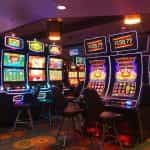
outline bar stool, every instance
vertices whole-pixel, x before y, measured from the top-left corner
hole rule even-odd
[[[62,123],[61,124],[58,131],[57,136],[58,137],[59,136],[62,129],[64,125],[66,119],[71,121],[73,126],[72,127],[74,128],[72,128],[75,132],[76,130],[76,124],[75,120],[78,119],[79,115],[83,112],[83,109],[70,107],[70,109],[68,106],[68,108],[64,110],[63,115]]]
[[[23,125],[28,124],[33,130],[33,121],[31,111],[31,104],[29,103],[25,103],[24,100],[24,95],[17,95],[13,97],[14,106],[17,110],[16,120],[15,118],[15,120],[13,129],[16,129],[17,125],[21,124],[25,124]],[[21,119],[21,115],[24,114],[24,111],[27,115],[27,120],[23,120]],[[31,95],[27,95],[26,98],[30,96]]]
[[[21,104],[16,106],[14,106],[18,109],[16,118],[14,124],[14,129],[16,129],[17,125],[22,124],[28,124],[33,130],[33,121],[31,111],[30,107],[31,108],[30,104]],[[24,110],[27,114],[27,118],[28,117],[26,121],[21,120],[21,116],[24,112]]]
[[[102,144],[103,148],[101,149],[104,149],[104,143],[107,137],[108,138],[113,138],[113,141],[117,142],[119,145],[121,150],[123,150],[123,148],[122,144],[119,140],[117,136],[118,136],[118,131],[116,126],[116,122],[121,116],[122,118],[122,115],[118,113],[110,112],[102,112],[100,115],[100,121],[102,124]]]

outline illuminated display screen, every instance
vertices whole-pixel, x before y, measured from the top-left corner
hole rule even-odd
[[[56,45],[50,45],[49,48],[49,53],[52,55],[61,55],[62,52],[61,47],[60,47]]]
[[[106,52],[106,37],[96,37],[98,38],[94,38],[85,40],[85,44],[84,42],[85,46],[86,54],[89,55],[87,54],[101,53]]]
[[[11,69],[5,68],[4,71],[4,81],[7,82],[11,82],[15,81],[18,82],[16,81],[20,82],[23,81],[21,82],[25,81],[24,72],[24,70],[22,69]]]
[[[123,33],[112,35],[110,37],[111,50],[114,51],[121,51],[132,50],[136,50],[138,48],[137,33],[135,32],[130,32],[126,33]]]
[[[90,67],[90,80],[93,81],[104,81],[106,77],[106,72],[105,63],[106,62],[102,61],[96,60],[98,61],[92,61],[92,63]]]
[[[5,36],[5,47],[11,48],[14,49],[23,49],[24,47],[24,43],[22,39],[17,37],[9,36]]]
[[[46,79],[45,70],[31,69],[29,71],[29,81],[45,81]]]
[[[44,44],[42,42],[35,40],[31,41],[29,41],[29,48],[31,51],[38,52],[44,52]]]
[[[75,71],[69,71],[68,78],[69,76],[69,81],[70,85],[75,86],[77,86],[79,84],[78,79],[78,73]]]
[[[62,71],[60,70],[49,70],[49,77],[50,81],[62,81]]]
[[[62,69],[63,64],[63,60],[59,58],[50,58],[49,61],[49,68],[54,69]]]
[[[3,65],[5,66],[12,67],[24,67],[25,65],[25,55],[14,53],[4,53],[3,61]]]
[[[116,59],[115,60],[115,82],[112,93],[112,96],[130,97],[133,97],[135,94],[136,90],[137,74],[138,76],[137,71],[137,65],[135,59],[135,57],[121,57]]]
[[[69,78],[77,78],[77,72],[73,71],[74,72],[69,71]]]
[[[103,60],[92,60],[90,61],[89,80],[88,87],[96,90],[99,95],[103,95],[104,94],[106,79],[107,75],[106,68],[106,63],[105,59],[101,59]]]
[[[85,78],[85,72],[79,72],[79,78]]]
[[[85,65],[85,60],[86,62],[85,58],[86,57],[76,57],[76,65]]]
[[[45,68],[45,57],[39,56],[29,56],[29,68]]]
[[[75,56],[79,55],[79,49],[77,48],[72,48],[74,49],[70,49],[69,52],[69,56]]]

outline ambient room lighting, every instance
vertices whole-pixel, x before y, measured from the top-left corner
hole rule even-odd
[[[127,15],[126,17],[125,15],[124,24],[129,25],[133,25],[141,23],[141,19],[140,15]]]
[[[62,5],[58,5],[57,8],[59,10],[66,10],[67,9],[66,6]]]
[[[48,39],[52,41],[57,41],[61,40],[61,33],[62,19],[60,18],[55,18],[57,19],[52,19],[50,20],[49,18],[48,23],[48,35],[49,33],[48,38]]]

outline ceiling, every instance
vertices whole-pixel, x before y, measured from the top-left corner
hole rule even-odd
[[[64,34],[71,32],[77,31],[80,30],[87,28],[94,27],[92,26],[100,25],[112,22],[117,21],[123,18],[121,17],[123,16],[101,16],[97,17],[89,17],[71,18],[64,18],[62,24],[61,29],[61,33]],[[48,31],[47,20],[49,19],[45,19],[32,23],[21,26],[11,30],[7,31],[8,35],[10,33],[14,33],[18,36],[23,37],[25,39],[32,39],[36,37],[38,39],[43,39],[48,37]]]
[[[81,22],[80,27],[83,28],[84,24],[88,25],[92,22],[90,21],[94,22],[95,17],[94,18],[94,19],[89,21],[88,19],[92,19],[90,18],[94,16],[120,16],[127,14],[136,13],[150,13],[150,2],[147,0],[114,0],[97,0],[93,1],[89,0],[35,0],[3,0],[2,2],[1,0],[0,11],[0,31],[1,33],[18,27],[27,24],[32,24],[35,28],[36,31],[36,27],[34,25],[35,22],[40,25],[42,29],[41,30],[44,28],[45,24],[42,20],[49,18],[61,17],[66,18],[78,18],[78,20],[81,16],[83,23],[83,25]],[[66,5],[68,9],[64,11],[60,11],[56,10],[56,8],[57,4],[62,4]],[[69,29],[64,29],[64,32],[69,32],[69,30],[73,30],[77,27],[75,27],[73,21],[77,22],[77,20],[76,19],[72,20],[72,27]],[[98,18],[102,21],[100,22],[105,22],[105,18],[103,17],[102,18]],[[32,28],[31,28],[27,31],[32,33]],[[83,21],[84,16],[85,18],[86,16],[86,20]],[[89,24],[85,23],[86,22],[87,21],[90,22]]]

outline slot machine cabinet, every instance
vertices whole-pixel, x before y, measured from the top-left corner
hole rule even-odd
[[[47,61],[46,56],[44,43],[40,42],[35,39],[32,41],[28,41],[29,48],[28,57],[28,86],[34,91],[37,87],[37,85],[40,89],[40,93],[45,93],[49,92],[49,87],[47,79]]]
[[[48,46],[48,77],[49,83],[51,87],[56,86],[62,89],[63,89],[64,79],[63,81],[64,77],[64,73],[63,68],[64,70],[63,66],[64,68],[64,61],[62,57],[62,47],[54,42]]]
[[[78,76],[78,72],[77,68],[75,64],[71,64],[68,72],[68,77],[70,86],[75,87],[77,87],[79,83]]]
[[[107,53],[107,49],[106,38],[105,36],[101,36],[101,37],[92,38],[90,39],[86,39],[84,42],[85,51],[86,61],[86,74],[85,87],[91,88],[96,90],[98,94],[102,97],[103,97],[107,94],[107,90],[109,85],[110,67],[110,61],[109,57]]]
[[[116,34],[110,35],[109,39],[111,51],[110,61],[111,63],[111,75],[110,84],[107,96],[105,98],[105,107],[114,111],[120,112],[124,114],[126,123],[130,124],[130,128],[132,125],[132,130],[133,134],[134,134],[139,137],[142,142],[145,135],[144,130],[145,126],[144,124],[145,120],[147,120],[144,113],[147,108],[146,107],[148,106],[141,105],[145,100],[143,93],[145,93],[145,86],[148,82],[148,61],[147,57],[144,53],[144,49],[140,48],[138,35],[136,31],[129,31],[131,32],[127,32]],[[129,133],[130,134],[132,135],[132,133]]]
[[[75,59],[78,72],[78,79],[80,84],[81,82],[84,83],[86,76],[86,72],[85,63],[86,65],[85,61],[85,57],[81,57],[77,56]]]
[[[78,67],[78,76],[79,82],[84,82],[85,80],[86,75],[85,74],[85,65],[81,65],[79,66]]]
[[[63,80],[63,69],[62,71],[63,67],[63,59],[58,57],[50,56],[48,59],[49,64],[48,71],[49,81],[51,86],[60,86],[64,85],[62,84]],[[61,88],[63,87],[59,87]]]
[[[129,31],[131,32],[127,32],[116,34],[110,35],[109,39],[111,51],[111,71],[112,69],[111,84],[109,90],[108,97],[110,98],[109,103],[114,106],[126,109],[127,108],[136,109],[141,102],[141,95],[143,90],[142,89],[148,80],[148,57],[144,54],[145,50],[139,49],[140,48],[138,36],[136,31]]]
[[[136,108],[139,103],[140,96],[141,92],[143,76],[142,59],[142,57],[140,53],[138,54],[122,54],[115,56],[111,56],[111,63],[112,73],[110,89],[109,94],[108,94],[111,98],[107,105],[116,106],[114,107],[131,108]]]
[[[2,51],[2,62],[3,74],[2,72],[3,89],[9,94],[18,94],[16,93],[22,94],[26,93],[28,90],[27,83],[26,62],[26,57],[25,42],[20,38],[13,35],[11,36],[5,36],[4,41],[4,47]]]

